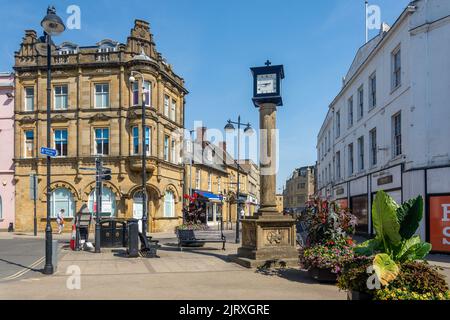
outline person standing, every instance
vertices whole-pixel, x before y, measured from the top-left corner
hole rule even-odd
[[[58,235],[59,234],[61,234],[64,228],[64,216],[65,210],[63,209],[61,209],[57,215]]]

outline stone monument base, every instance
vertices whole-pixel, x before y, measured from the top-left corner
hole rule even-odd
[[[230,256],[231,260],[247,268],[295,266],[299,266],[299,254],[296,248],[296,235],[295,220],[289,216],[284,216],[278,213],[272,213],[270,214],[264,213],[242,220],[242,245],[238,250],[237,255]]]

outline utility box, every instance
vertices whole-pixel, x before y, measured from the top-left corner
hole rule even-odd
[[[139,257],[139,221],[135,219],[131,219],[127,221],[128,229],[128,256],[134,258]]]
[[[59,244],[58,240],[52,240],[52,264],[55,272],[57,271],[58,257],[59,248]]]

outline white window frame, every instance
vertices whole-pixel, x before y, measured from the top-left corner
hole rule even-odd
[[[140,98],[139,90],[140,88],[139,83],[140,82],[136,81],[134,82],[133,82],[131,90],[132,92],[132,105],[135,106],[139,106],[139,102]]]
[[[68,101],[69,96],[68,91],[68,85],[64,84],[60,85],[55,85],[53,89],[54,97],[54,109],[57,110],[67,110],[69,102]],[[61,103],[63,101],[65,102],[63,106],[62,104],[58,106],[58,101]],[[59,88],[61,93],[57,93],[57,88]],[[66,93],[63,93],[65,88]]]
[[[364,136],[360,136],[357,141],[358,147],[358,168],[360,172],[365,170],[365,159],[364,140]]]
[[[174,99],[171,100],[171,105],[170,120],[174,121],[175,123],[176,119],[176,107],[177,101]]]
[[[354,144],[352,143],[351,142],[348,146],[348,166],[348,172],[349,176],[352,176],[354,173]]]
[[[336,154],[336,177],[339,181],[341,178],[341,155],[340,151],[337,151]]]
[[[171,190],[167,190],[164,197],[164,217],[167,218],[175,218],[175,194]]]
[[[164,138],[164,151],[163,149],[164,155],[163,153],[165,162],[166,161],[169,161],[170,157],[170,153],[169,148],[170,148],[169,143],[170,143],[169,136],[165,135]]]
[[[165,94],[164,97],[164,108],[163,113],[165,117],[169,118],[169,111],[170,105],[169,107],[170,102],[170,98],[169,95]]]
[[[146,107],[150,107],[152,103],[152,84],[150,81],[146,80],[145,79],[143,86],[144,90],[143,95],[145,94],[145,105]]]
[[[360,121],[364,116],[364,87],[362,84],[358,89],[357,95],[358,101],[357,100],[358,104],[357,120]]]
[[[398,112],[392,116],[392,148],[393,158],[394,158],[403,154],[402,145],[402,125],[401,120],[402,122],[401,112]],[[399,119],[399,121],[396,120]]]
[[[392,81],[391,79],[392,91],[393,91],[400,87],[402,83],[402,73],[401,75],[402,69],[401,48],[400,44],[392,53],[391,56],[392,74],[391,72]]]
[[[74,217],[75,211],[75,201],[72,193],[71,190],[61,187],[63,188],[58,188],[52,191],[51,196],[51,216],[52,218],[56,218],[59,211],[57,208],[56,203],[59,202],[67,202],[65,207],[64,218],[70,218]],[[56,200],[55,193],[55,192],[59,190],[64,190],[69,197],[66,199],[60,199]]]
[[[211,172],[208,172],[208,191],[211,192],[212,192],[212,176]]]
[[[140,131],[138,126],[133,126],[132,129],[132,147],[131,145],[132,151],[132,155],[139,155],[140,147],[139,148],[140,142],[139,140],[140,134],[139,130]]]
[[[340,110],[336,112],[336,138],[339,138],[341,133],[341,117]]]
[[[350,128],[353,126],[354,122],[354,109],[353,96],[352,96],[347,100],[348,116],[348,128]]]
[[[35,134],[34,130],[24,130],[24,158],[29,158],[27,159],[34,158],[35,156]],[[28,143],[27,134],[29,132],[31,132],[33,135],[32,146],[31,150],[31,154],[29,157],[27,150]]]
[[[369,135],[370,153],[370,165],[372,168],[376,166],[378,162],[377,149],[377,130],[378,129],[374,128],[373,129],[369,131]]]
[[[34,111],[35,107],[35,88],[32,86],[28,86],[24,88],[24,111],[29,112],[30,112]],[[28,90],[32,90],[32,95],[30,95],[28,94]],[[30,100],[31,102],[31,108],[28,103]],[[31,99],[31,100],[28,99],[32,98]]]
[[[196,185],[196,189],[200,190],[201,188],[201,170],[197,168],[196,173],[195,179],[196,179],[195,183]]]
[[[54,149],[58,151],[58,153],[57,157],[63,158],[68,156],[68,146],[69,148],[68,141],[69,140],[68,133],[68,129],[66,128],[58,128],[53,130],[53,139]],[[64,143],[65,140],[66,145],[66,154],[61,154],[59,149],[60,149],[57,144],[60,143]],[[56,134],[59,130],[61,132],[65,131],[66,133],[66,139],[58,138],[58,140]]]
[[[94,108],[99,109],[105,109],[110,107],[110,84],[108,83],[95,83],[94,86]],[[97,97],[100,96],[101,98],[101,104],[100,107],[97,103]],[[101,91],[97,91],[98,87],[101,87]],[[107,91],[105,91],[105,88],[107,88]]]
[[[109,156],[110,152],[111,143],[110,140],[110,128],[108,127],[97,127],[99,128],[94,128],[94,155],[105,156]],[[101,141],[102,149],[103,153],[98,153],[97,146],[98,141]],[[97,130],[101,130],[102,134],[102,136],[98,138],[97,139],[96,132]],[[108,146],[107,153],[104,153],[105,149],[105,141],[109,142],[108,143]],[[104,137],[104,133],[106,129],[108,133],[107,138]]]
[[[377,104],[377,76],[375,71],[369,78],[369,111],[375,108]]]

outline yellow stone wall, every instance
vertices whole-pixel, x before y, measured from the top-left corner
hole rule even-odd
[[[132,106],[132,90],[128,79],[132,70],[141,72],[152,85],[151,106],[146,107],[146,125],[151,128],[151,152],[147,159],[147,191],[149,195],[149,232],[172,231],[182,220],[183,173],[184,169],[180,159],[182,136],[177,134],[184,126],[184,98],[187,93],[183,79],[176,75],[155,48],[147,22],[137,20],[126,45],[118,44],[113,52],[99,54],[95,48],[80,48],[76,54],[53,57],[52,88],[57,84],[68,85],[68,109],[61,111],[55,110],[52,93],[51,131],[62,127],[68,130],[68,156],[52,159],[52,180],[51,189],[65,188],[71,191],[77,211],[88,202],[89,196],[95,186],[95,178],[90,171],[81,171],[80,167],[95,167],[94,128],[109,127],[109,155],[103,157],[104,165],[112,169],[112,180],[103,184],[112,190],[116,199],[117,217],[125,219],[133,217],[133,197],[141,185],[141,155],[132,155],[132,127],[137,126],[141,129],[141,106]],[[38,174],[37,218],[40,232],[44,230],[46,211],[46,159],[39,154],[40,146],[46,146],[46,104],[46,75],[43,57],[36,55],[33,45],[36,40],[36,32],[27,31],[20,49],[16,54],[15,136],[16,230],[24,232],[33,230],[34,203],[30,198],[30,174]],[[109,108],[95,109],[94,97],[94,88],[96,83],[109,83]],[[164,161],[164,135],[169,135],[176,140],[175,161]],[[175,217],[164,217],[164,196],[167,189],[175,194]],[[176,117],[174,122],[164,115],[164,94],[176,100]],[[34,130],[34,157],[25,159],[25,130]],[[34,111],[25,111],[24,89],[29,86],[35,87]],[[132,62],[132,57],[140,53],[142,48],[152,61]],[[70,230],[70,223],[66,223],[66,230]]]

